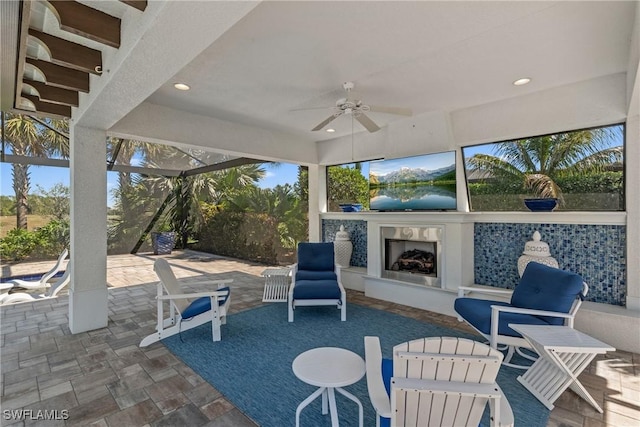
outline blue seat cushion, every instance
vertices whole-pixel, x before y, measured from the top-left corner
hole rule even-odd
[[[298,244],[298,270],[321,271],[334,271],[334,247],[332,242],[326,243],[313,243],[303,242]]]
[[[511,306],[509,303],[503,302],[470,298],[456,298],[454,305],[455,311],[466,321],[484,334],[490,335],[491,331],[491,305],[506,306]],[[517,337],[522,336],[507,325],[510,323],[521,324],[550,325],[543,318],[536,316],[524,314],[509,313],[501,312],[499,318],[498,334],[503,335]]]
[[[296,281],[305,280],[337,280],[337,274],[333,271],[318,271],[302,270],[298,270],[295,277]]]
[[[393,375],[393,360],[384,358],[382,360],[382,367],[381,365],[383,382],[388,396],[390,396],[391,386],[391,379]],[[390,427],[390,418],[380,417],[380,427]]]
[[[192,317],[196,316],[205,312],[211,310],[211,298],[207,296],[198,298],[191,303],[181,314],[182,319],[188,319]],[[225,297],[218,302],[219,306],[223,306],[229,296],[229,292]],[[231,289],[228,287],[218,288],[218,291],[228,291]]]
[[[581,294],[583,287],[583,278],[575,273],[558,269],[534,262],[530,262],[527,266],[519,283],[512,294],[511,303],[514,307],[568,313],[577,297]],[[564,319],[555,317],[543,317],[546,322],[553,325],[564,325]]]
[[[301,281],[296,281],[293,294],[293,300],[302,299],[341,299],[341,292],[336,280],[303,280]]]

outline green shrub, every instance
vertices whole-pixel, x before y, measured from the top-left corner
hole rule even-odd
[[[278,264],[278,253],[281,249],[280,239],[277,221],[269,215],[262,213],[220,211],[214,208],[204,209],[204,223],[200,231],[198,243],[193,248],[220,255],[229,256],[269,264]]]
[[[39,244],[39,238],[36,232],[16,228],[9,231],[5,237],[0,240],[0,257],[4,260],[20,261],[27,257]]]
[[[44,226],[35,231],[38,241],[38,247],[37,245],[29,256],[36,258],[46,258],[57,257],[65,247],[68,248],[70,243],[70,226],[69,221],[63,220],[52,220]]]
[[[622,172],[603,172],[579,176],[575,175],[555,178],[556,183],[562,190],[565,203],[556,210],[597,211],[617,211],[625,209],[624,203],[623,180]],[[532,197],[522,184],[517,182],[488,182],[475,182],[468,185],[471,205],[473,211],[527,211],[523,199],[527,197]]]
[[[11,229],[6,236],[0,240],[0,256],[3,260],[20,261],[26,258],[39,259],[52,259],[57,258],[64,248],[69,246],[69,221],[52,220],[44,226],[34,231],[30,231],[21,229]]]

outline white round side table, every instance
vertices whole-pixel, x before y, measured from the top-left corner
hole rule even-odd
[[[332,427],[338,427],[338,416],[335,398],[335,390],[356,403],[359,409],[359,426],[363,427],[363,408],[361,402],[352,394],[341,388],[358,382],[365,374],[365,364],[363,359],[357,354],[345,349],[333,347],[320,347],[303,352],[295,358],[292,364],[292,369],[297,378],[308,384],[320,387],[300,404],[296,410],[296,427],[299,427],[300,412],[322,394],[322,414],[327,414],[327,402],[328,404],[332,423]]]

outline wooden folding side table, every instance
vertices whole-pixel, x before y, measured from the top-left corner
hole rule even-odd
[[[548,408],[552,410],[556,399],[569,387],[601,413],[603,409],[598,405],[577,378],[597,354],[602,354],[616,349],[609,345],[567,326],[553,326],[509,324],[512,329],[520,333],[532,346],[540,356],[526,372],[516,379]]]
[[[286,302],[288,298],[288,292],[291,281],[291,269],[288,267],[284,267],[280,268],[267,268],[262,272],[262,276],[265,277],[265,285],[263,295],[263,302]]]

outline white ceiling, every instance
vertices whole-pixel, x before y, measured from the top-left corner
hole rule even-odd
[[[256,7],[150,97],[149,102],[185,111],[284,132],[309,140],[332,139],[351,132],[352,120],[341,116],[331,124],[337,133],[311,132],[311,128],[330,115],[329,108],[343,95],[342,82],[354,81],[357,98],[368,104],[412,108],[414,115],[434,111],[452,111],[620,72],[627,70],[636,2],[547,2],[431,1],[409,2],[350,2],[266,1]],[[405,117],[379,113],[368,114],[380,127]],[[187,83],[193,88],[186,93],[172,88],[175,81]],[[531,77],[533,82],[525,86],[515,87],[511,82],[522,77]],[[315,107],[328,108],[302,111],[291,110]],[[355,122],[355,132],[362,131],[362,126]]]

